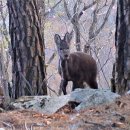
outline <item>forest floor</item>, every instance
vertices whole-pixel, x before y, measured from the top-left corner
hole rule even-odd
[[[101,105],[97,107],[92,107],[87,109],[83,111],[77,112],[68,106],[67,105],[56,113],[51,115],[46,115],[38,113],[33,111],[25,110],[17,110],[5,112],[0,113],[0,128],[4,128],[6,130],[56,130],[130,130],[130,95],[128,95],[122,97],[118,99],[113,103],[108,105]]]

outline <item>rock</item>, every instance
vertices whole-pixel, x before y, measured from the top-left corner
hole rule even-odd
[[[129,95],[130,95],[130,90],[125,93]]]
[[[54,97],[52,98],[48,96],[25,96],[21,97],[14,102],[13,102],[10,104],[11,108],[16,109],[27,109],[36,111],[47,114],[52,114],[54,113],[59,109],[68,103],[69,99],[69,97],[67,94],[66,96]]]
[[[0,128],[0,130],[6,130],[4,128]]]
[[[4,109],[0,107],[0,113],[4,112]]]
[[[69,102],[70,96],[71,95],[64,95],[66,96],[62,95],[64,96],[58,96],[60,97],[51,98],[47,103],[46,101],[45,105],[43,109],[44,109],[43,112],[46,113],[50,113],[50,114],[54,113],[64,106]]]
[[[23,96],[19,98],[10,104],[11,108],[16,109],[26,109],[35,110],[39,112],[42,112],[43,108],[42,107],[44,106],[45,102],[48,102],[49,101],[51,97],[47,96]]]
[[[88,107],[91,107],[103,104],[111,103],[111,102],[115,101],[116,97],[117,98],[121,96],[117,94],[110,91],[111,90],[99,89],[93,89],[87,88],[85,89],[77,89],[71,93],[70,100],[70,101],[80,103],[75,109],[78,110],[82,110]]]
[[[43,96],[25,96],[18,99],[14,102],[11,103],[12,108],[17,109],[28,109],[36,111],[47,114],[52,114],[59,110],[59,109],[63,107],[69,103],[73,103],[77,104],[76,110],[82,110],[88,107],[91,107],[96,106],[101,104],[105,104],[109,103],[114,102],[117,97],[119,97],[119,95],[115,93],[110,92],[110,90],[93,89],[87,88],[85,89],[77,89],[69,94],[57,97]]]

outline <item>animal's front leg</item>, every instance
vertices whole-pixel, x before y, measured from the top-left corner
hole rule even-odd
[[[66,85],[67,87],[68,81],[63,79],[62,78],[60,85],[59,94],[60,96],[63,90],[63,94],[66,95],[67,94],[66,89]]]
[[[73,91],[77,88],[79,88],[78,83],[73,81],[72,91]]]

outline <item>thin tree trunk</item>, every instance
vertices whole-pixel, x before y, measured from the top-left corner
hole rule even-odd
[[[12,57],[13,67],[12,72],[13,70],[13,92],[14,98],[17,98],[24,95],[43,95],[47,94],[47,89],[45,81],[46,77],[45,66],[44,40],[43,35],[41,29],[41,21],[38,8],[37,6],[39,1],[35,0],[8,0],[9,16],[9,31],[11,39],[12,53]]]
[[[75,33],[75,36],[76,48],[77,51],[81,51],[81,47],[80,34],[80,26],[77,19],[75,18],[73,18],[73,21],[72,21]]]
[[[117,11],[116,24],[116,32],[115,37],[116,55],[116,62],[113,67],[113,71],[112,86],[112,91],[120,94],[124,94],[126,91],[130,89],[130,28],[130,9],[130,1],[128,0],[119,0],[117,1],[118,7]]]
[[[5,65],[3,64],[4,62],[4,56],[3,52],[4,54],[3,49],[3,45],[1,45],[0,49],[1,47],[0,60],[0,67],[1,75],[2,79],[1,77],[2,83],[2,89],[0,89],[1,93],[0,91],[1,95],[3,92],[4,100],[4,107],[6,107],[10,101],[10,99],[8,87],[8,74],[7,76]]]
[[[3,87],[0,87],[0,96],[4,95],[2,96],[4,96],[4,100],[3,104],[5,108],[6,108],[6,107],[10,101],[9,91],[8,87],[9,79],[9,75],[7,71],[8,67],[9,59],[8,60],[9,56],[7,53],[6,51],[5,53],[4,46],[4,42],[2,42],[2,41],[6,40],[6,41],[8,44],[9,46],[10,41],[9,43],[8,32],[6,25],[6,19],[4,15],[4,12],[2,6],[3,8],[3,3],[1,0],[0,7],[0,13],[2,21],[2,25],[3,25],[1,30],[0,31],[1,37],[2,35],[2,40],[0,45],[0,69],[1,85]],[[5,57],[7,58],[6,63],[5,61]]]

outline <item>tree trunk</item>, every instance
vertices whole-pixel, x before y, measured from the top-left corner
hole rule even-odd
[[[0,50],[0,73],[2,84],[2,89],[0,89],[0,97],[3,93],[4,99],[4,107],[6,107],[6,104],[7,106],[10,101],[10,99],[8,87],[8,83],[9,81],[7,72],[6,74],[6,69],[4,63],[3,65],[4,61],[4,53],[3,46],[1,43]]]
[[[45,79],[46,79],[45,65],[44,40],[43,35],[41,30],[41,21],[38,8],[37,6],[38,4],[38,0],[8,0],[9,18],[9,31],[11,39],[12,52],[12,56],[13,70],[12,68],[13,74],[13,98],[17,98],[24,95],[43,95],[47,94],[47,90],[46,83]]]
[[[1,1],[0,4],[0,14],[1,18],[2,22],[1,20],[3,26],[2,27],[0,30],[0,34],[2,39],[0,46],[0,78],[1,82],[0,86],[1,84],[0,89],[0,96],[4,96],[4,100],[3,104],[5,108],[9,105],[7,104],[10,103],[9,89],[7,88],[9,88],[8,83],[9,85],[9,73],[7,72],[9,63],[9,55],[7,51],[6,53],[4,46],[6,42],[8,43],[8,46],[10,42],[9,41],[8,34],[8,30],[6,24],[6,20],[3,7],[3,1]],[[3,41],[7,41],[5,42]]]
[[[113,77],[111,81],[112,81],[112,91],[115,92],[120,93],[118,94],[123,94],[130,89],[130,1],[128,0],[118,0],[117,3],[118,8],[117,9],[116,26],[115,42],[116,50],[116,61],[113,67]]]
[[[76,43],[76,49],[77,51],[81,51],[81,47],[80,36],[80,27],[78,21],[76,22],[78,23],[73,24],[75,33],[75,35],[76,41],[75,39]]]
[[[67,15],[69,20],[71,20],[71,22],[73,25],[75,33],[76,50],[78,51],[81,51],[80,34],[80,30],[79,19],[80,18],[78,12],[78,10],[77,10],[79,6],[81,3],[80,1],[76,1],[75,5],[74,6],[73,11],[74,13],[72,17],[68,9],[68,5],[66,1],[67,0],[62,1],[64,2],[64,7],[66,14]]]

